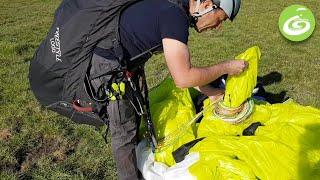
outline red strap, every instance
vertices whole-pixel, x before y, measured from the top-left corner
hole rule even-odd
[[[82,107],[79,102],[79,100],[75,100],[73,103],[73,107],[78,111],[85,112],[93,112],[93,108],[91,107]]]
[[[132,74],[128,71],[126,71],[126,76],[127,78],[131,78],[132,76]]]

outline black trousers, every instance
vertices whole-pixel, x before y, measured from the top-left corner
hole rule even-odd
[[[129,82],[125,82],[125,96],[120,100],[110,101],[107,107],[107,111],[109,116],[111,136],[111,141],[114,160],[115,160],[117,169],[117,173],[120,180],[133,180],[140,179],[139,174],[137,167],[137,162],[135,149],[138,143],[138,130],[141,118],[138,116],[130,101],[136,104],[134,100],[134,94]],[[119,66],[118,62],[114,60],[109,60],[99,56],[93,54],[92,65],[90,71],[90,76],[99,78],[94,78],[91,82],[92,85],[98,87],[103,83],[108,82],[111,77],[110,75],[106,76],[99,76],[112,70]],[[133,80],[138,81],[134,77]]]

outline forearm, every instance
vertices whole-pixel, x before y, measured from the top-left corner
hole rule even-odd
[[[212,86],[209,84],[202,86],[197,86],[193,88],[204,94],[208,96],[215,96],[220,95],[224,93],[224,89],[218,88],[216,88]]]
[[[237,75],[241,73],[248,67],[248,63],[243,60],[229,60],[212,66],[206,67],[193,67],[190,62],[190,54],[187,45],[179,41],[173,39],[165,38],[163,40],[163,47],[166,61],[170,72],[176,84],[180,88],[187,88],[206,85],[211,82],[215,80],[221,76],[225,74],[233,75]]]
[[[204,86],[206,85],[220,77],[225,74],[227,74],[226,68],[224,63],[220,63],[209,67],[198,68],[200,67],[191,67],[181,75],[183,77],[179,78],[182,80],[177,84],[180,88],[185,88],[194,87],[198,86],[200,91],[206,94],[205,92],[211,92],[210,88],[208,91],[208,87]]]

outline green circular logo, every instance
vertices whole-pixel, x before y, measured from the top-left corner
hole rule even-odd
[[[279,27],[281,32],[283,36],[292,41],[302,41],[308,38],[313,32],[315,28],[315,19],[313,14],[307,7],[300,5],[293,5],[284,9],[279,18]]]

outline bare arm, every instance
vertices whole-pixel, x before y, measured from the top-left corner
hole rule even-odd
[[[215,96],[224,94],[224,89],[218,88],[216,88],[208,84],[209,85],[199,86],[194,87],[194,89],[198,90],[198,91],[203,93],[204,94],[208,96]]]
[[[209,84],[207,85],[194,87],[195,89],[208,96],[211,101],[214,102],[215,102],[221,98],[224,94],[224,91],[226,90],[219,88],[215,88]]]
[[[176,84],[180,88],[186,88],[199,86],[200,87],[208,84],[221,76],[225,74],[239,74],[245,69],[247,65],[245,61],[241,60],[232,60],[220,63],[212,66],[206,67],[193,67],[190,62],[190,56],[188,46],[181,42],[176,40],[166,38],[162,40],[163,44],[164,53],[166,60],[167,65],[172,76]]]

